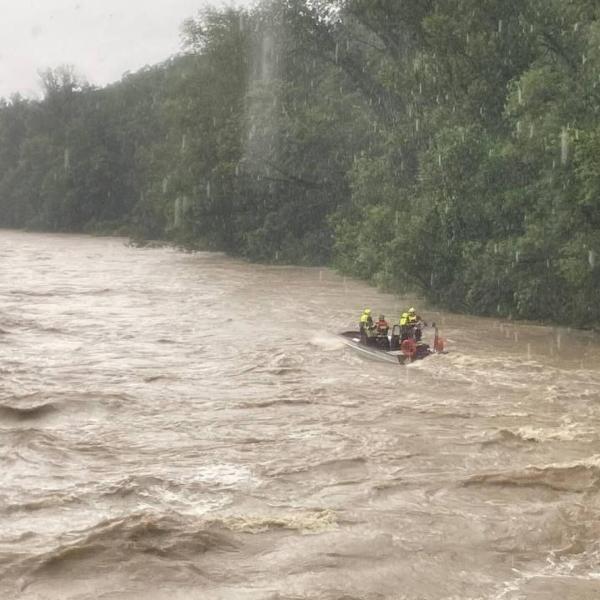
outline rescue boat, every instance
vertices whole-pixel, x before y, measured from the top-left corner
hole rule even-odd
[[[439,335],[438,329],[434,322],[432,326],[434,330],[434,339],[432,345],[422,341],[417,341],[412,337],[401,340],[399,324],[393,327],[391,335],[367,338],[361,337],[360,331],[346,331],[339,334],[342,341],[347,345],[366,357],[376,360],[404,365],[415,361],[424,359],[432,354],[445,353],[444,341]]]

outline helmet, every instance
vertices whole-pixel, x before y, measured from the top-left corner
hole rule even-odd
[[[416,312],[415,308],[411,307],[408,311],[408,313],[416,313]]]
[[[364,310],[364,314],[370,315],[371,313],[371,309],[367,308],[365,309]]]
[[[378,318],[379,320],[383,321],[385,318],[386,317],[382,314],[380,314]]]

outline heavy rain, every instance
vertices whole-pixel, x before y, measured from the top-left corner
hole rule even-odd
[[[0,458],[0,599],[15,600],[514,600],[595,599],[600,597],[600,72],[600,8],[591,0],[262,0],[249,2],[70,0],[18,3],[5,1],[0,29]]]

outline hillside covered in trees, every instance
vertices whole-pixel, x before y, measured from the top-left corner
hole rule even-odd
[[[416,289],[438,304],[473,313],[549,320],[581,326],[600,325],[600,13],[596,0],[270,0],[252,9],[207,10],[183,25],[184,52],[100,90],[80,82],[68,67],[45,73],[43,100],[14,97],[0,105],[0,226],[57,231],[121,231],[141,239],[165,239],[194,247],[222,250],[254,260],[306,264],[326,264],[394,290]]]

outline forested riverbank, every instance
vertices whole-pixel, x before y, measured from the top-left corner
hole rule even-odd
[[[282,0],[262,2],[254,9],[207,10],[183,25],[184,53],[99,90],[84,83],[67,67],[44,73],[42,101],[13,97],[0,105],[0,226],[58,231],[123,231],[139,239],[164,239],[189,246],[221,250],[253,260],[305,264],[332,264],[342,271],[393,289],[415,288],[436,303],[471,313],[549,320],[580,326],[600,325],[600,10],[592,0],[351,0],[334,2]]]

